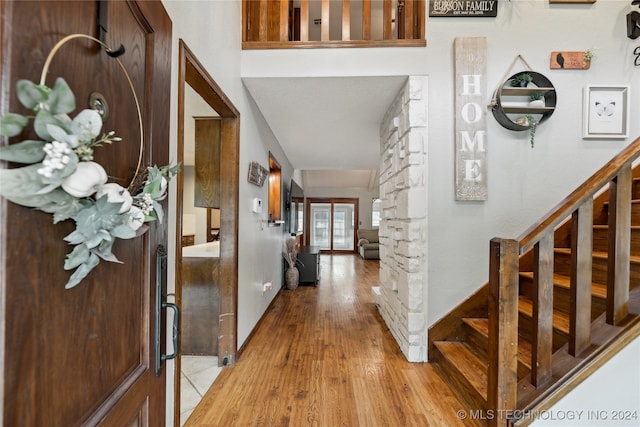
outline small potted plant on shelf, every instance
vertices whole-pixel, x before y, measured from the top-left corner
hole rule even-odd
[[[511,86],[514,87],[527,87],[529,83],[531,83],[533,79],[532,80],[532,76],[528,73],[519,73],[512,78],[511,82]]]
[[[528,114],[517,118],[516,123],[522,126],[529,127],[530,135],[530,140],[531,146],[533,149],[534,144],[536,129],[538,123],[532,115]]]
[[[530,99],[529,106],[532,107],[545,107],[545,102],[544,97],[542,92],[534,92],[530,95]]]

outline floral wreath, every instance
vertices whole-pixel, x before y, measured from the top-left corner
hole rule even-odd
[[[12,169],[0,169],[0,195],[14,203],[53,214],[53,224],[69,219],[74,220],[77,228],[63,239],[76,247],[65,257],[64,270],[74,270],[65,286],[68,289],[78,285],[101,260],[121,263],[111,251],[116,239],[130,239],[144,234],[148,229],[147,222],[163,220],[163,209],[159,202],[166,198],[168,181],[179,172],[179,165],[153,166],[140,174],[143,150],[143,129],[139,103],[132,83],[122,63],[103,42],[88,35],[74,34],[61,39],[51,51],[45,63],[39,85],[27,80],[18,80],[16,87],[16,94],[21,104],[35,113],[34,118],[12,112],[0,117],[0,135],[11,137],[18,136],[33,118],[33,129],[40,140],[27,140],[0,147],[0,160],[29,165]],[[48,67],[56,52],[64,43],[75,38],[87,38],[100,44],[110,56],[115,58],[126,76],[135,100],[140,128],[140,153],[134,178],[127,189],[116,183],[107,183],[107,173],[99,163],[93,161],[94,148],[120,141],[113,131],[101,134],[103,122],[100,114],[94,109],[81,110],[72,120],[68,114],[76,109],[75,95],[63,78],[57,78],[52,88],[44,85]]]

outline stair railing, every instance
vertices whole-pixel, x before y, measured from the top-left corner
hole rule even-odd
[[[425,0],[384,0],[380,1],[364,0],[360,2],[324,0],[301,0],[295,3],[289,0],[243,0],[243,49],[265,49],[347,47],[389,47],[425,46],[425,10]]]
[[[489,299],[488,384],[487,408],[491,416],[489,425],[504,426],[511,420],[517,408],[518,390],[517,366],[518,352],[519,257],[528,251],[533,249],[533,290],[531,383],[536,387],[547,385],[552,379],[551,370],[553,350],[553,314],[554,232],[556,227],[567,220],[571,220],[571,259],[569,331],[569,354],[576,356],[590,346],[591,322],[592,249],[593,203],[595,196],[608,185],[609,192],[609,235],[607,279],[606,322],[613,325],[620,323],[629,312],[630,245],[632,182],[632,164],[640,155],[640,137],[598,171],[541,219],[516,239],[493,238],[490,243]]]

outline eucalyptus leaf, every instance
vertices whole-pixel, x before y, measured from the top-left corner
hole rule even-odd
[[[73,134],[68,134],[64,129],[59,126],[52,124],[46,124],[47,132],[51,135],[51,139],[56,141],[63,142],[68,144],[70,148],[74,148],[78,146],[78,137]]]
[[[0,194],[11,200],[12,197],[21,198],[33,196],[46,186],[41,180],[37,170],[43,166],[40,162],[32,165],[11,169],[0,169]],[[25,206],[35,207],[40,204],[30,204]]]
[[[8,113],[0,118],[0,135],[11,137],[15,136],[21,133],[24,128],[28,123],[28,118],[19,114],[13,113]]]
[[[110,242],[104,241],[100,246],[91,250],[95,254],[106,261],[116,263],[123,264],[123,262],[118,259],[111,251],[113,245],[113,241]]]
[[[64,270],[69,270],[73,269],[86,262],[89,258],[91,253],[87,247],[82,244],[78,244],[80,245],[75,246],[73,250],[67,256],[64,265]]]
[[[74,245],[78,245],[82,243],[86,240],[86,237],[81,233],[76,230],[74,230],[74,231],[63,238],[65,241],[69,243]]]
[[[46,154],[43,150],[46,141],[26,140],[18,143],[0,147],[0,159],[8,161],[26,164],[31,164],[40,162],[45,158]]]
[[[79,266],[75,272],[71,276],[69,280],[65,286],[66,289],[71,289],[77,285],[90,273],[93,268],[99,264],[99,258],[96,254],[91,253],[88,260]]]
[[[54,125],[66,129],[66,127],[64,123],[49,112],[45,110],[42,110],[38,112],[34,121],[34,129],[37,135],[41,138],[45,140],[50,141],[54,140],[47,128],[47,125]]]
[[[63,78],[58,77],[56,80],[46,103],[50,112],[53,114],[66,114],[72,112],[76,107],[75,97],[71,89]]]
[[[44,103],[48,97],[49,89],[43,86],[34,83],[28,80],[19,80],[16,85],[16,93],[19,100],[25,107],[33,110],[37,110],[38,105]]]
[[[54,214],[53,223],[55,224],[70,218],[77,214],[84,206],[82,199],[78,199],[70,195],[63,190],[59,188],[43,196],[38,196],[38,197],[47,199],[48,203],[37,208],[45,212]]]
[[[154,200],[153,203],[153,208],[156,213],[159,224],[160,223],[164,222],[163,221],[164,214],[162,206]]]
[[[89,141],[98,136],[102,128],[103,123],[101,117],[97,111],[90,109],[85,109],[78,114],[72,121],[71,126],[71,132],[79,137],[80,141]]]
[[[136,237],[136,233],[132,228],[127,225],[122,224],[116,227],[112,230],[111,231],[111,235],[115,237],[115,238],[126,239],[130,239]]]
[[[98,230],[98,232],[89,238],[85,243],[90,249],[94,248],[101,244],[104,241],[111,241],[113,238],[109,232],[105,230]]]

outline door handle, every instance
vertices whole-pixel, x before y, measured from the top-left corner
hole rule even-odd
[[[165,247],[161,245],[157,248],[156,257],[156,270],[155,293],[155,316],[154,359],[155,376],[161,376],[163,362],[174,358],[178,355],[179,349],[180,319],[180,311],[176,304],[164,301],[167,296],[167,252]],[[173,353],[169,354],[163,354],[161,346],[163,329],[162,315],[164,309],[171,309],[174,311],[173,328]]]

